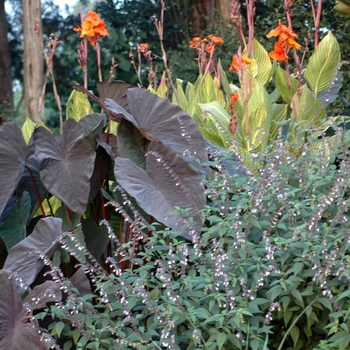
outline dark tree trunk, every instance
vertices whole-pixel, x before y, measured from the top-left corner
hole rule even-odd
[[[190,5],[190,12],[189,17],[190,30],[192,37],[200,36],[204,29],[209,25],[214,23],[215,19],[215,0],[191,0]]]
[[[5,9],[5,0],[0,0],[0,61],[0,124],[8,118],[6,116],[12,112],[13,108],[13,95],[12,86],[11,63],[11,54],[7,36],[8,29],[7,24]]]
[[[41,44],[38,35],[34,32],[35,25],[35,21],[38,21],[40,30],[42,30],[41,21],[41,0],[22,0],[23,10],[23,21],[24,43],[24,89],[25,109],[26,117],[31,118],[34,122],[38,123],[40,118],[38,112],[39,102],[43,81],[43,56]]]

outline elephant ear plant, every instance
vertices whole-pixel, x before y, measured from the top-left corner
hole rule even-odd
[[[92,111],[88,100],[82,100],[83,93],[79,87],[72,94],[68,103],[67,120],[62,127],[62,134],[53,134],[49,129],[26,122],[22,129],[15,123],[9,123],[0,128],[0,181],[2,185],[0,196],[0,253],[2,268],[0,278],[2,282],[0,314],[1,333],[0,348],[20,349],[26,340],[38,349],[47,348],[52,342],[50,336],[38,333],[38,326],[33,317],[33,300],[40,300],[40,309],[48,302],[53,302],[57,305],[74,296],[68,287],[60,294],[57,282],[72,283],[77,293],[88,293],[89,284],[78,263],[108,272],[110,268],[104,264],[106,256],[119,256],[120,267],[125,268],[133,258],[125,249],[122,243],[143,247],[141,242],[150,235],[155,228],[151,225],[154,219],[164,226],[176,230],[183,239],[194,240],[202,226],[202,219],[199,213],[205,206],[206,202],[202,181],[207,175],[207,167],[202,165],[208,160],[205,143],[197,125],[181,108],[140,88],[133,88],[124,82],[103,82],[98,85],[99,97],[92,96],[106,111],[108,118],[103,114],[93,113],[85,116],[81,109]],[[117,135],[109,134],[111,122],[118,122]],[[62,330],[60,324],[53,334],[59,335]],[[111,228],[119,233],[119,237],[109,233]],[[49,272],[41,272],[45,264]]]

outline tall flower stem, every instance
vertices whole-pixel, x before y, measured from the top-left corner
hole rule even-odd
[[[85,64],[83,68],[83,73],[84,85],[85,89],[88,89],[88,73],[87,68],[88,50],[88,40],[86,35],[85,34],[83,42],[84,46],[85,60]]]
[[[180,103],[180,101],[177,90],[174,85],[171,77],[171,73],[167,63],[167,57],[166,52],[164,48],[163,41],[163,33],[164,17],[164,13],[165,5],[164,0],[161,0],[161,15],[160,20],[154,17],[156,27],[160,41],[160,43],[162,54],[162,58],[165,70],[167,73],[168,78],[172,89],[175,95],[175,97],[178,103]]]
[[[98,42],[96,42],[96,48],[97,60],[98,72],[99,82],[102,82],[102,78],[101,65],[101,61],[100,46]]]
[[[255,9],[254,4],[254,0],[246,0],[247,11],[248,31],[249,29],[248,40],[248,44],[247,53],[248,57],[254,56],[254,15]]]

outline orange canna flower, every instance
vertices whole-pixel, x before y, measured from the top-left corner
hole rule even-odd
[[[213,45],[223,44],[224,42],[224,40],[220,37],[216,36],[213,34],[209,35],[208,35],[207,39],[208,38],[211,42]]]
[[[246,57],[242,56],[241,55],[240,60],[237,54],[233,56],[232,59],[231,65],[229,69],[232,70],[236,70],[234,71],[240,72],[242,67],[243,67],[246,65],[251,63],[252,61],[252,60]]]
[[[272,59],[282,62],[288,59],[285,48],[283,43],[279,42],[277,42],[274,46],[274,51],[270,52],[269,55]]]
[[[109,35],[108,31],[105,27],[105,24],[103,20],[99,18],[96,12],[92,11],[88,11],[87,15],[82,24],[81,28],[77,27],[73,28],[74,31],[79,32],[81,33],[80,38],[84,37],[86,35],[93,47],[94,46],[95,46],[100,36],[107,36]]]
[[[207,53],[211,53],[215,51],[215,47],[214,44],[207,44],[205,48],[205,50]]]
[[[189,47],[192,48],[196,48],[198,47],[200,42],[201,42],[201,38],[199,37],[195,37],[191,40],[193,41],[191,42]]]
[[[288,50],[293,47],[298,50],[302,49],[301,48],[301,45],[294,40],[295,39],[289,38],[286,40],[286,44],[288,48]]]
[[[139,48],[140,52],[144,53],[147,52],[148,48],[148,43],[141,43],[139,46]]]
[[[298,35],[292,31],[287,27],[285,25],[281,24],[281,20],[278,20],[278,24],[279,23],[276,29],[271,30],[266,36],[268,38],[280,36],[279,41],[284,41],[287,37],[298,38]],[[282,38],[284,37],[285,35],[285,38]]]
[[[230,102],[231,106],[234,106],[238,99],[239,98],[239,94],[237,93],[231,93],[230,96]]]

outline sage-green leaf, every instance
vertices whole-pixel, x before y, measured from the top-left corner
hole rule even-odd
[[[306,80],[307,80],[316,96],[322,91],[328,88],[333,80],[337,71],[337,68],[340,62],[341,57],[340,54],[340,48],[338,43],[334,35],[330,31],[322,40],[313,54],[310,58],[307,68],[304,75]]]
[[[224,332],[217,334],[217,342],[219,350],[222,349],[222,348],[225,343],[227,339],[227,337],[226,333],[222,333]]]

